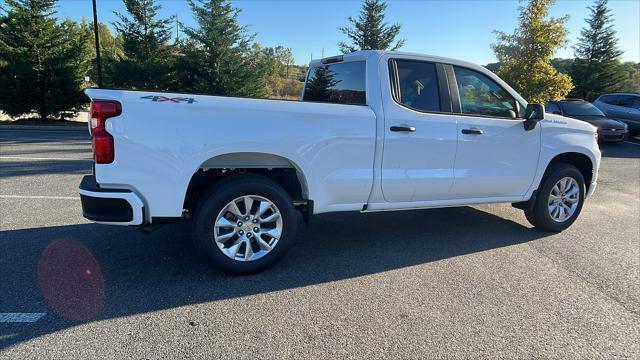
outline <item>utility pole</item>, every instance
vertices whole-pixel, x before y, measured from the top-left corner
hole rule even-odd
[[[97,81],[98,87],[102,87],[102,77],[100,51],[99,40],[98,25],[96,5],[96,0],[92,0],[93,10],[94,35],[95,39],[96,56],[97,70]]]
[[[176,44],[180,43],[179,42],[179,26],[178,13],[176,13]]]

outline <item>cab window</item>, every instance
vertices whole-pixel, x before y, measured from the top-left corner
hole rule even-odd
[[[518,114],[518,109],[515,99],[499,85],[488,77],[476,71],[460,67],[454,66],[454,70],[460,97],[462,113],[466,114],[508,118],[516,118]]]
[[[325,65],[310,68],[305,86],[303,97],[303,101],[361,105],[366,105],[366,66],[364,61],[349,62]]]

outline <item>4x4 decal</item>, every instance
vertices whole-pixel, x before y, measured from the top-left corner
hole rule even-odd
[[[186,103],[190,104],[196,102],[198,102],[193,98],[179,97],[169,98],[171,97],[148,95],[150,96],[144,96],[140,98],[143,99],[148,99],[153,101],[154,102],[164,102],[168,101],[178,103]]]

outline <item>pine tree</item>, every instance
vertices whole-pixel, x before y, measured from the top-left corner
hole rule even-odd
[[[565,27],[568,16],[560,18],[548,18],[549,6],[553,4],[556,0],[530,0],[528,4],[520,7],[519,26],[512,35],[496,31],[497,43],[491,45],[500,64],[497,74],[508,83],[528,101],[536,103],[543,103],[548,100],[561,98],[567,95],[573,87],[570,76],[558,72],[551,64],[552,57],[556,50],[566,44],[567,31]]]
[[[337,85],[341,81],[335,79],[335,73],[331,71],[328,67],[321,67],[316,68],[314,73],[307,81],[305,89],[305,98],[309,98],[315,101],[330,101],[331,94],[330,89]]]
[[[5,0],[7,6],[1,9],[6,13],[0,17],[0,109],[13,117],[36,112],[42,120],[50,117],[69,116],[85,102],[86,98],[82,92],[84,74],[88,71],[84,53],[84,39],[76,24],[70,21],[58,22],[54,15],[55,0]]]
[[[603,93],[619,90],[626,77],[619,60],[623,52],[618,47],[618,41],[611,14],[607,6],[607,0],[596,0],[593,6],[589,7],[590,15],[586,20],[588,27],[582,29],[578,44],[574,48],[575,61],[570,71],[576,86],[571,95],[592,101]]]
[[[124,57],[114,64],[114,68],[110,70],[113,77],[114,84],[109,84],[118,87],[129,87],[139,89],[147,89],[166,90],[169,86],[174,58],[174,50],[168,43],[172,35],[172,25],[175,18],[159,19],[158,12],[161,7],[153,0],[124,0],[128,15],[115,12],[119,20],[113,24],[123,41]]]
[[[345,34],[351,40],[352,44],[348,44],[344,42],[339,43],[340,49],[344,54],[360,50],[396,50],[403,46],[405,39],[400,39],[393,44],[401,29],[401,24],[388,25],[384,22],[387,5],[386,1],[380,0],[364,0],[358,20],[348,16],[348,20],[353,27],[347,26],[338,29]]]
[[[239,25],[238,16],[240,9],[234,8],[228,0],[189,0],[189,4],[193,12],[198,27],[183,27],[187,38],[181,50],[181,55],[177,65],[177,90],[218,95],[243,96],[252,96],[257,97],[265,95],[266,91],[264,78],[265,70],[260,61],[252,56],[252,45],[255,35],[249,33],[247,27]]]

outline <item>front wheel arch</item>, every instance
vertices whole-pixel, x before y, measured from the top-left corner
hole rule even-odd
[[[558,164],[562,163],[571,165],[577,168],[583,176],[587,193],[588,193],[594,174],[594,165],[591,159],[586,154],[575,152],[566,152],[555,156],[547,165],[544,173],[538,185],[538,189],[546,177],[548,176],[551,169]]]

